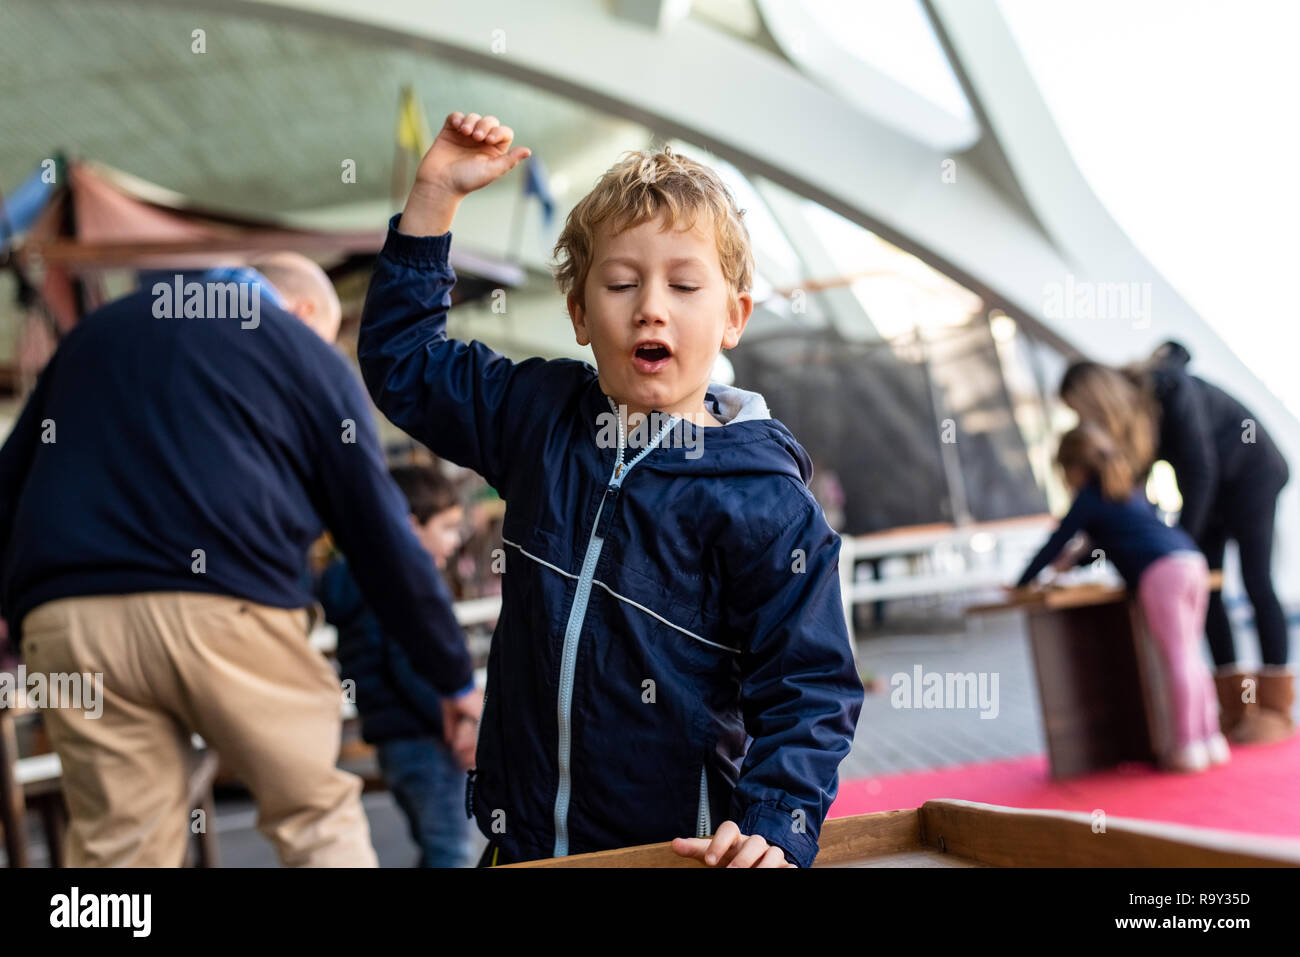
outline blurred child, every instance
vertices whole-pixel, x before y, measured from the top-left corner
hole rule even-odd
[[[340,558],[323,571],[317,593],[328,620],[338,631],[337,655],[343,679],[355,682],[355,704],[360,715],[363,740],[376,746],[379,764],[388,787],[408,820],[411,835],[421,852],[420,867],[459,867],[469,865],[469,829],[463,802],[465,775],[444,740],[441,698],[432,686],[418,677],[404,650],[383,633],[374,614],[365,604],[346,560]],[[389,472],[407,500],[414,534],[441,572],[459,544],[462,509],[453,485],[434,467],[402,464]]]
[[[1161,766],[1168,770],[1193,772],[1229,760],[1228,743],[1220,732],[1217,699],[1213,680],[1201,652],[1209,587],[1207,562],[1186,533],[1161,522],[1142,488],[1138,487],[1130,463],[1101,428],[1087,423],[1067,433],[1061,441],[1057,459],[1076,498],[1059,527],[1027,567],[1016,587],[1025,587],[1059,554],[1079,531],[1088,534],[1091,548],[1101,549],[1136,594],[1166,670],[1174,740],[1169,752],[1159,756]],[[1070,562],[1057,562],[1058,569]]]
[[[505,499],[503,605],[489,656],[487,689],[468,802],[491,843],[484,862],[525,860],[669,840],[679,854],[723,867],[810,866],[863,700],[838,589],[839,541],[808,489],[809,457],[757,394],[709,381],[722,349],[735,346],[752,311],[752,246],[733,197],[716,172],[671,151],[633,153],[607,172],[571,212],[557,246],[559,279],[579,346],[590,346],[597,365],[566,359],[512,361],[481,343],[449,340],[445,324],[456,277],[448,262],[453,217],[461,199],[501,177],[529,154],[494,117],[453,113],[422,162],[404,212],[392,220],[364,308],[357,354],[371,394],[384,414],[444,458],[479,472]]]

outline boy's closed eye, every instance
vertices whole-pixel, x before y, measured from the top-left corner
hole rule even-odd
[[[606,287],[609,291],[616,292],[620,292],[634,287],[635,284],[619,284],[615,285],[609,285]],[[678,289],[679,291],[691,293],[699,291],[699,287],[676,284],[672,284],[671,288]]]

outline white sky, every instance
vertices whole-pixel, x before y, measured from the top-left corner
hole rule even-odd
[[[809,18],[837,42],[877,69],[902,83],[955,117],[970,118],[971,110],[932,29],[929,19],[918,0],[849,0],[799,0]]]
[[[1291,0],[999,0],[999,5],[1085,178],[1135,244],[1293,413],[1300,415],[1300,375],[1294,369],[1299,334],[1300,176],[1300,4]]]

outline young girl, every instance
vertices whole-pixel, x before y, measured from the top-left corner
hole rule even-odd
[[[1056,557],[1079,531],[1087,534],[1094,549],[1101,549],[1136,594],[1166,670],[1174,740],[1169,752],[1160,756],[1160,765],[1167,770],[1196,772],[1229,759],[1228,743],[1220,731],[1217,698],[1213,680],[1201,653],[1209,588],[1207,563],[1185,531],[1164,525],[1136,482],[1130,462],[1101,429],[1087,423],[1065,434],[1056,457],[1076,498],[1054,534],[1027,567],[1016,587],[1025,587]]]

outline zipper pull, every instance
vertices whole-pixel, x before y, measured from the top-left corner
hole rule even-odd
[[[599,520],[594,534],[602,539],[606,537],[617,506],[620,487],[610,485],[605,491],[602,501]]]

